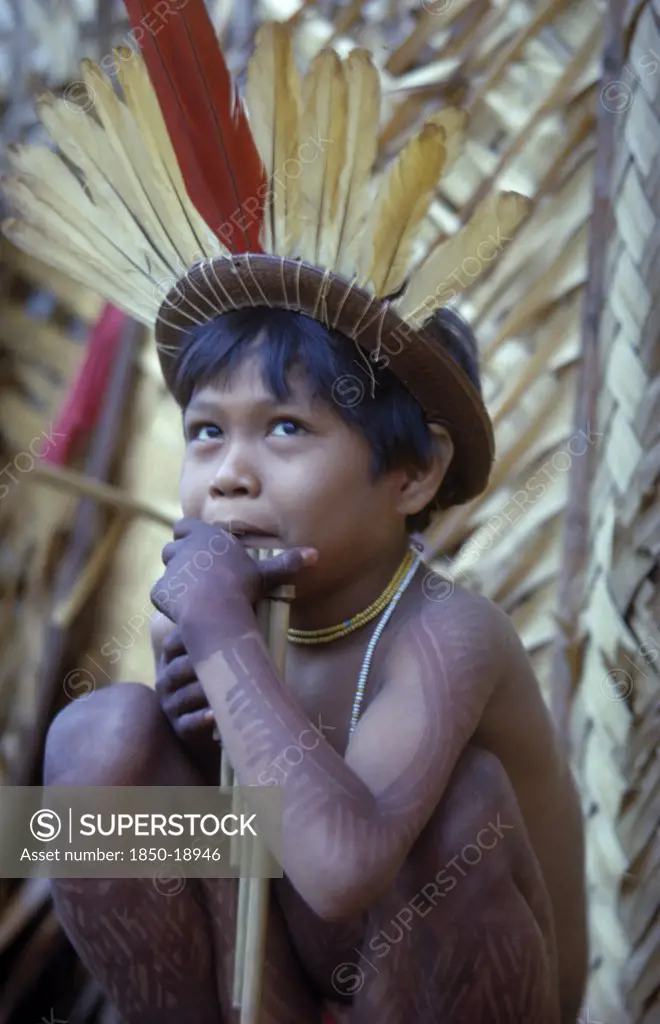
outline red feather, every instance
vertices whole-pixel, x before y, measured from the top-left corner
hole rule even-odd
[[[66,397],[64,405],[57,420],[55,432],[64,440],[44,454],[45,460],[62,466],[69,461],[77,445],[84,443],[96,424],[108,386],[124,328],[128,317],[108,303],[91,332],[83,361]]]
[[[158,0],[124,0],[136,40],[140,45],[166,124],[190,198],[203,218],[223,243],[233,252],[261,252],[259,232],[263,217],[263,200],[266,182],[264,170],[249,124],[223,56],[203,0],[179,0],[178,6]]]

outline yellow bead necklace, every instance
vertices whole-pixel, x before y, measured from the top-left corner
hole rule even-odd
[[[317,644],[330,642],[347,635],[371,621],[389,604],[414,561],[416,555],[409,549],[389,583],[379,597],[365,609],[349,619],[334,626],[315,630],[304,630],[289,628],[288,633],[288,638],[291,642],[299,644]]]

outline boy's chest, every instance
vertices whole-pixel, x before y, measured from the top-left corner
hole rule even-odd
[[[286,676],[287,688],[309,720],[316,733],[323,736],[337,752],[343,756],[347,747],[352,712],[357,692],[360,674],[369,638],[366,634],[361,643],[355,642],[349,647],[331,652],[330,645],[321,645],[312,652],[290,645],[287,653]],[[384,683],[386,665],[385,644],[380,650],[374,652],[360,709],[365,710]]]
[[[356,672],[353,665],[347,665],[341,670],[329,671],[327,667],[323,668],[309,664],[305,667],[298,666],[296,670],[287,667],[286,680],[287,688],[309,720],[313,730],[318,736],[322,736],[339,754],[343,755],[347,746],[351,714],[359,673],[359,665]],[[319,745],[310,738],[309,744]]]

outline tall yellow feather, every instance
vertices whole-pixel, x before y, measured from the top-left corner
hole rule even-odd
[[[426,118],[428,121],[443,128],[445,132],[445,141],[446,155],[443,172],[448,171],[458,157],[463,151],[468,120],[467,112],[458,108],[447,107]]]
[[[412,271],[405,293],[394,303],[399,314],[419,326],[431,317],[437,308],[445,304],[474,282],[512,239],[512,235],[529,210],[532,200],[511,191],[489,196],[477,209],[468,223],[453,236],[433,249],[419,266]],[[469,258],[470,266],[464,264]]]
[[[38,99],[38,113],[55,144],[80,173],[84,186],[57,154],[41,146],[16,146],[9,155],[16,176],[3,180],[3,191],[23,220],[12,219],[6,223],[6,233],[27,251],[35,252],[35,237],[43,238],[42,252],[36,247],[36,253],[54,264],[58,248],[70,275],[147,322],[154,319],[163,293],[195,258],[222,251],[219,241],[212,242],[211,231],[195,211],[182,187],[170,142],[159,148],[159,123],[151,119],[149,133],[140,133],[141,100],[152,108],[153,90],[146,86],[141,60],[133,56],[131,71],[120,72],[128,102],[122,102],[112,89],[110,80],[90,62],[82,62],[83,77],[96,94],[94,117],[47,93]]]
[[[95,118],[72,110],[69,104],[47,94],[39,99],[38,112],[40,119],[61,150],[81,171],[88,191],[94,204],[114,225],[113,234],[118,235],[120,226],[130,240],[121,241],[133,259],[141,265],[154,267],[154,279],[160,280],[172,273],[169,263],[163,263],[160,254],[149,241],[146,233],[141,226],[148,218],[140,216],[141,211],[140,202],[131,179],[125,170],[124,162],[116,151],[108,134]],[[99,232],[93,217],[90,225],[93,232]]]
[[[326,230],[321,255],[323,265],[350,279],[358,271],[356,245],[359,234],[371,210],[371,173],[377,155],[380,118],[380,77],[368,50],[355,47],[343,63],[348,95],[346,129],[345,160],[339,180],[336,212]]]
[[[130,213],[117,196],[113,207],[106,208],[92,202],[80,182],[55,153],[43,146],[22,145],[13,147],[9,152],[10,164],[19,177],[5,180],[4,190],[7,197],[23,203],[22,215],[38,226],[48,207],[62,218],[63,246],[67,246],[75,236],[87,240],[90,257],[106,259],[111,267],[120,261],[119,252],[126,256],[128,263],[137,262],[140,267],[147,266],[147,250],[149,254],[149,265],[154,274],[165,276],[168,272],[168,265],[163,263],[157,250],[148,249]],[[23,184],[15,191],[16,182]]]
[[[13,207],[25,221],[43,229],[44,233],[56,237],[60,237],[90,259],[95,259],[100,252],[103,257],[114,257],[117,253],[117,249],[106,241],[99,231],[99,238],[89,237],[90,224],[81,216],[79,225],[71,214],[72,206],[66,199],[56,196],[57,202],[52,202],[53,194],[48,192],[48,186],[43,184],[40,179],[14,176],[3,179],[3,192]]]
[[[205,256],[227,255],[228,251],[211,228],[205,222],[188,196],[185,185],[157,98],[143,59],[124,46],[113,50],[118,77],[126,103],[142,136],[142,144],[148,152],[154,167],[154,179],[163,195],[167,216],[163,221],[183,258],[184,268]]]
[[[94,111],[102,126],[114,157],[113,168],[118,184],[119,196],[137,222],[141,223],[156,250],[161,254],[168,267],[166,273],[173,274],[182,262],[183,254],[177,251],[168,228],[169,214],[168,206],[161,187],[161,173],[159,164],[154,162],[151,151],[130,110],[113,89],[110,78],[89,60],[83,60],[81,66],[84,82],[91,88],[96,87]],[[99,78],[106,88],[98,88]],[[103,172],[108,173],[108,167],[102,167]]]
[[[339,191],[339,180],[345,160],[348,99],[347,85],[342,63],[333,49],[320,51],[314,60],[303,82],[303,111],[301,119],[301,147],[314,154],[311,159],[306,158],[300,176],[301,200],[301,228],[297,254],[304,260],[320,266],[322,245],[325,232],[336,213]]]
[[[382,178],[372,215],[371,258],[366,276],[377,296],[387,296],[400,288],[407,275],[416,233],[427,212],[435,188],[441,175],[446,155],[444,127],[427,122],[419,134],[406,145],[394,163]]]
[[[299,124],[301,112],[301,82],[294,58],[292,25],[281,22],[265,22],[257,32],[255,50],[248,66],[246,98],[251,130],[269,178],[269,190],[265,198],[262,244],[265,252],[289,255],[294,251],[300,227],[300,143]]]
[[[135,272],[135,280],[131,280],[130,272],[110,275],[107,263],[93,260],[87,252],[82,252],[72,240],[67,249],[63,248],[60,231],[52,235],[45,229],[42,221],[37,229],[26,220],[7,218],[1,225],[3,234],[19,248],[41,261],[57,269],[70,278],[83,284],[91,290],[124,310],[143,323],[152,327],[157,309],[153,296],[153,286],[145,293],[139,289],[144,280]]]
[[[100,229],[94,234],[94,223],[85,218],[84,203],[76,206],[74,201],[81,198],[82,189],[56,155],[44,147],[21,146],[12,151],[12,161],[17,169],[22,165],[36,171],[39,157],[43,157],[43,177],[21,176],[4,177],[2,183],[3,192],[21,219],[10,218],[2,224],[3,233],[21,248],[42,260],[49,262],[112,302],[119,293],[130,301],[126,309],[143,311],[150,306],[152,322],[157,307],[152,280],[125,254],[120,245],[104,236]],[[61,175],[57,170],[58,162],[62,167]],[[59,186],[64,192],[55,191]]]

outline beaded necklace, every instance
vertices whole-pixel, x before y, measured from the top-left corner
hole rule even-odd
[[[369,641],[359,675],[351,716],[349,732],[349,741],[357,724],[375,647],[398,603],[413,578],[421,560],[421,553],[409,550],[389,583],[381,595],[367,609],[348,620],[333,627],[310,631],[289,629],[289,638],[295,643],[323,643],[344,636],[375,618],[378,613],[385,609]]]
[[[373,654],[377,643],[398,602],[412,580],[421,561],[421,556],[418,552],[413,556],[411,552],[412,562],[408,571],[379,621],[369,642],[361,668],[352,711],[349,732],[349,741],[357,724]]]
[[[334,626],[313,630],[306,630],[289,628],[288,637],[291,642],[304,645],[324,643],[333,641],[347,635],[371,621],[384,609],[393,598],[411,566],[415,557],[412,551],[408,550],[390,581],[378,598],[365,609],[352,617]]]

